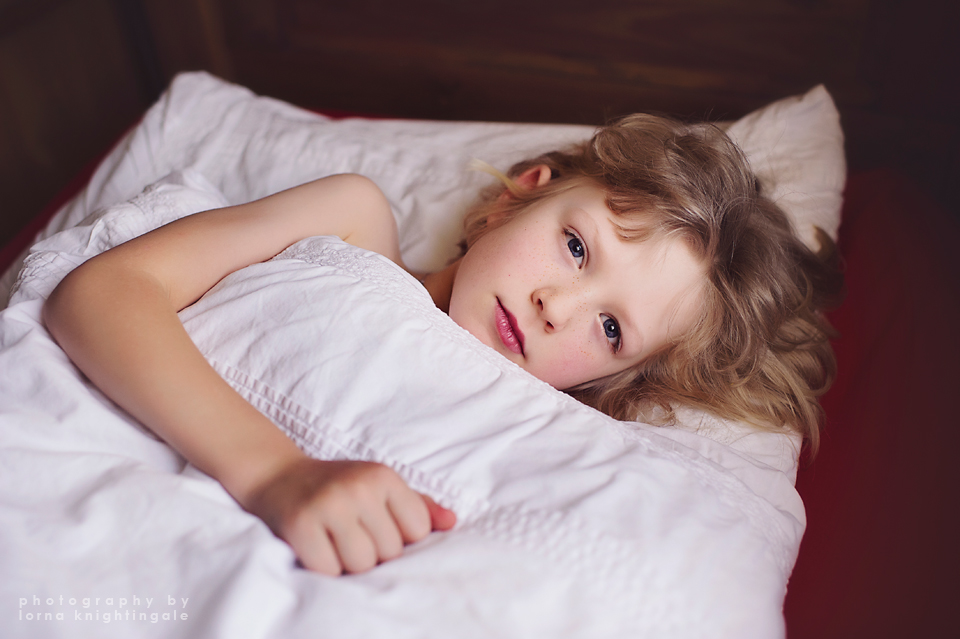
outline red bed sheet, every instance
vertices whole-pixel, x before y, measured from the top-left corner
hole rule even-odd
[[[834,342],[839,362],[839,377],[822,402],[827,417],[820,453],[812,464],[800,469],[797,486],[807,508],[808,525],[789,586],[785,607],[789,638],[960,637],[960,618],[952,609],[958,599],[960,483],[956,470],[960,446],[958,401],[960,354],[960,224],[910,180],[887,170],[850,176],[847,186],[839,245],[846,264],[848,298],[830,317],[842,336]]]

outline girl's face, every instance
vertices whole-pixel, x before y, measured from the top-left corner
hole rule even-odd
[[[675,239],[653,239],[642,242],[626,242],[617,235],[614,215],[606,205],[604,191],[588,183],[539,201],[479,238],[462,259],[454,281],[449,310],[449,316],[483,342],[555,388],[565,389],[632,367],[693,326],[700,302],[699,290],[705,279],[704,268],[683,242]]]

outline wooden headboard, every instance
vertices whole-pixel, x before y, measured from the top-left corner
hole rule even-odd
[[[694,118],[732,118],[773,100],[825,83],[841,108],[852,168],[890,166],[915,176],[945,202],[956,207],[960,132],[954,118],[959,112],[960,46],[954,36],[960,11],[951,0],[609,0],[579,1],[417,0],[0,0],[0,161],[10,169],[0,174],[5,200],[0,233],[7,234],[36,211],[53,192],[136,118],[179,70],[203,68],[264,93],[308,107],[417,118],[597,123],[626,112],[652,110]]]
[[[960,175],[960,131],[954,119],[960,111],[960,46],[953,34],[960,23],[958,4],[944,0],[656,0],[536,1],[531,2],[436,0],[322,2],[306,0],[193,0],[205,29],[206,65],[255,90],[308,106],[416,118],[601,123],[610,117],[637,111],[659,111],[692,118],[736,118],[766,103],[824,82],[842,110],[852,167],[893,166],[913,174],[947,198],[953,197],[946,185]],[[143,0],[155,33],[163,77],[195,61],[184,59],[174,34],[188,18],[190,2],[179,2],[184,14],[164,31],[159,15],[174,13],[165,0]]]

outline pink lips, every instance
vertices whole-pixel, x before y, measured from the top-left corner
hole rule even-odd
[[[517,326],[515,317],[503,307],[498,298],[497,300],[496,311],[496,327],[501,340],[508,349],[516,354],[523,355],[523,344],[524,338],[522,333]]]

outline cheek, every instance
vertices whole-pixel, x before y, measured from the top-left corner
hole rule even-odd
[[[525,273],[542,270],[549,261],[547,251],[549,236],[540,220],[524,218],[512,221],[505,226],[491,231],[477,242],[475,247],[480,248],[480,259],[494,271],[505,273]]]
[[[542,362],[538,371],[532,371],[537,377],[549,383],[556,388],[563,390],[608,374],[603,369],[603,363],[597,354],[591,352],[584,346],[571,345],[552,349],[549,358]]]

